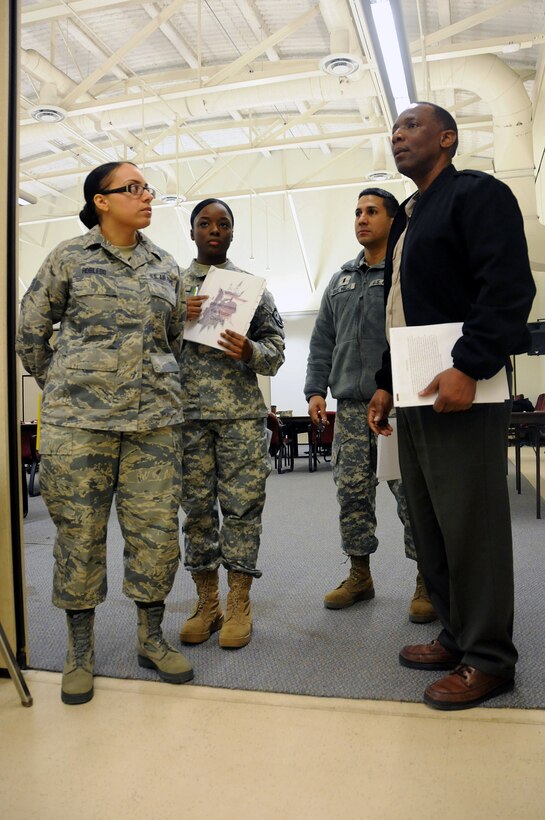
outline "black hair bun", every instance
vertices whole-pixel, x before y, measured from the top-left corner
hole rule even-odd
[[[94,205],[92,207],[87,204],[85,205],[78,215],[81,221],[89,230],[98,224],[98,220]]]

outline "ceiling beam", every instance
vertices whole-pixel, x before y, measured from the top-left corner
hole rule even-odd
[[[215,65],[207,67],[203,65],[202,70],[184,67],[161,71],[151,71],[143,72],[133,76],[132,81],[133,87],[169,85],[171,89],[175,85],[181,87],[190,83],[195,86],[200,80],[208,80],[211,72],[220,70],[224,66]],[[297,78],[304,76],[308,76],[310,72],[316,73],[316,59],[284,59],[280,62],[273,63],[261,62],[255,66],[251,76],[253,80],[267,81],[270,77],[276,80],[286,76]],[[112,80],[96,83],[95,90],[95,95],[106,94],[122,84]],[[318,73],[323,76],[322,72]]]
[[[189,66],[194,69],[198,69],[198,60],[194,51],[189,47],[184,39],[180,36],[178,32],[170,22],[166,21],[159,26],[164,35],[175,48]],[[147,2],[143,4],[143,8],[151,19],[155,19],[160,13],[161,9],[157,7],[155,3],[149,3]]]
[[[302,230],[293,198],[292,193],[287,193],[287,197],[296,232],[297,237],[303,260],[307,279],[312,293],[316,290],[314,278],[312,272],[309,258],[306,247]]]
[[[136,34],[128,40],[100,66],[92,72],[63,99],[62,106],[67,109],[92,87],[96,81],[105,75],[127,55],[156,31],[162,23],[171,18],[188,0],[171,0],[170,4]]]
[[[497,3],[482,11],[464,18],[456,23],[452,24],[424,37],[424,42],[426,47],[439,43],[443,40],[448,39],[473,27],[496,17],[513,7],[524,4],[528,0],[502,0],[502,2]]]
[[[153,165],[169,164],[178,161],[189,161],[208,160],[218,158],[229,158],[258,153],[265,149],[271,151],[317,147],[322,140],[333,146],[347,140],[355,140],[356,144],[346,149],[351,151],[374,136],[389,136],[384,124],[376,126],[354,130],[319,134],[310,134],[306,136],[278,141],[262,142],[252,145],[248,143],[189,151],[182,151],[153,156]],[[488,130],[492,128],[492,118],[488,115],[477,117],[469,117],[457,122],[459,130]],[[57,169],[36,174],[36,178],[51,179],[76,176],[89,170],[86,165],[85,168]],[[337,159],[333,157],[322,166],[322,170]],[[94,150],[101,150],[101,144],[97,143]],[[31,167],[36,167],[34,160],[30,159]],[[56,156],[51,156],[51,163],[56,162]],[[25,169],[25,161],[21,160],[21,168]],[[90,144],[82,138],[82,144]],[[48,159],[44,157],[42,161],[46,164]],[[196,135],[189,134],[194,140]],[[107,148],[111,145],[108,141]]]
[[[108,52],[102,46],[97,43],[91,34],[84,30],[74,21],[70,21],[71,25],[70,32],[70,36],[77,41],[89,52],[102,61],[108,58]],[[118,80],[127,80],[130,75],[118,65],[112,67],[112,71]]]
[[[421,44],[418,40],[410,45],[413,62],[420,62],[423,58],[427,61],[434,61],[486,53],[502,53],[507,46],[518,45],[522,50],[536,46],[542,46],[545,42],[545,33],[526,33],[494,38],[489,38],[459,43],[453,43],[427,50],[424,57],[420,56]]]
[[[30,8],[21,12],[21,24],[24,26],[35,23],[57,19],[70,16],[75,13],[93,12],[124,5],[129,3],[134,4],[134,0],[65,0],[65,2],[47,2],[34,5]]]
[[[257,38],[261,38],[264,33],[267,38],[269,36],[269,32],[266,26],[265,21],[255,3],[254,0],[237,0],[237,4],[244,16],[249,27]],[[275,62],[280,60],[280,56],[278,52],[274,47],[270,46],[264,51],[270,61]]]
[[[312,121],[313,114],[321,110],[328,103],[324,102],[320,102],[315,105],[304,110],[299,116],[295,116],[290,119],[282,118],[280,127],[272,126],[259,136],[260,137],[251,144],[259,145],[265,142],[269,139],[276,140],[285,133],[289,131],[293,128],[299,125],[309,125]],[[276,125],[278,126],[278,121]]]
[[[298,187],[308,184],[311,184],[311,180],[322,173],[334,164],[356,150],[362,148],[369,139],[364,139],[357,142],[352,146],[343,151],[332,156],[327,161],[323,162],[320,166],[313,169],[312,173],[298,179],[294,186]],[[360,183],[361,181],[361,174],[360,176]]]
[[[159,99],[164,102],[177,99],[206,96],[201,86],[186,86],[181,89],[171,90],[158,89],[151,92],[147,90],[143,93],[132,93],[108,99],[96,99],[72,104],[66,116],[76,116],[82,114],[91,114],[127,107],[136,104],[143,106],[156,103]],[[253,75],[246,80],[223,84],[217,87],[206,88],[208,92],[224,92],[230,90],[287,82],[300,79],[308,79],[316,77],[323,78],[323,72],[317,68],[310,71],[305,71],[298,74],[290,74],[268,75],[263,78]],[[76,94],[77,89],[70,93]]]
[[[319,6],[314,6],[291,22],[263,40],[232,63],[212,76],[203,86],[207,87],[221,84],[227,79],[235,75],[239,70],[255,60],[258,57],[265,52],[268,47],[275,45],[300,28],[315,17],[319,12]]]

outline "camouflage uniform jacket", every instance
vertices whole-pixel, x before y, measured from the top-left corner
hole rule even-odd
[[[115,431],[145,431],[183,421],[179,371],[185,304],[180,271],[174,259],[141,234],[129,261],[105,239],[97,226],[83,236],[62,242],[47,257],[22,300],[17,345],[17,351],[24,366],[43,389],[42,420],[55,425]],[[50,340],[56,323],[61,325],[52,346]]]
[[[328,385],[334,398],[368,401],[375,391],[375,372],[380,367],[382,354],[386,346],[384,303],[384,260],[370,267],[365,264],[363,249],[355,260],[345,263],[339,271],[333,275],[324,293],[311,338],[304,391],[307,402],[313,394],[326,397]]]
[[[266,289],[251,322],[247,337],[251,342],[253,352],[249,362],[236,361],[226,356],[221,350],[192,342],[183,342],[181,373],[184,414],[185,419],[229,419],[266,417],[267,411],[255,374],[274,376],[284,360],[284,335],[283,324],[271,294]],[[182,272],[183,284],[188,295],[201,285],[210,267],[193,260],[189,268]],[[231,260],[215,267],[237,270]]]

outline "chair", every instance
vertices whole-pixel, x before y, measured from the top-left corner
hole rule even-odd
[[[319,457],[323,458],[324,462],[329,462],[331,459],[336,414],[333,412],[326,412],[328,424],[321,429],[312,423],[309,424],[309,472],[314,472],[317,468]]]
[[[535,448],[538,437],[542,444],[545,440],[545,426],[541,425],[540,427],[520,425],[519,430],[519,441],[521,445],[528,444]],[[545,393],[540,393],[536,400],[535,407],[532,407],[532,411],[537,412],[545,412]],[[515,397],[513,404],[513,410],[517,406],[517,400],[521,397]],[[531,407],[531,401],[527,400],[529,406]],[[528,415],[531,416],[531,413],[528,408]]]
[[[540,425],[533,423],[532,417],[534,412],[545,413],[545,393],[540,393],[536,400],[535,407],[532,405],[531,401],[522,394],[515,396],[512,405],[512,411],[525,414],[528,419],[528,424],[520,423],[510,426],[508,434],[508,444],[516,448],[517,465],[519,463],[520,455],[520,449],[525,445],[530,446],[536,451],[538,447],[545,443],[545,425]],[[520,481],[517,477],[517,491],[520,491]]]
[[[545,409],[545,393],[541,393],[537,398],[535,406],[535,411],[544,411]]]
[[[537,398],[534,410],[541,412],[545,411],[545,393],[540,393]],[[545,440],[545,426],[539,426],[539,436],[542,444]]]
[[[26,471],[24,464],[22,466],[22,498],[23,518],[26,518],[28,514],[28,489]]]
[[[533,436],[531,428],[527,425],[519,424],[516,429],[512,425],[509,429],[508,434],[508,445],[513,446],[521,446],[533,444]],[[530,400],[522,394],[516,394],[513,399],[511,409],[512,412],[525,412],[529,413],[533,412],[535,408]]]
[[[288,431],[275,414],[268,413],[267,420],[267,426],[271,433],[271,439],[269,449],[269,453],[275,460],[275,467],[280,475],[284,471],[284,467],[287,466],[290,472],[294,470],[294,453],[293,444],[290,438]]]
[[[28,475],[28,496],[33,497],[39,496],[40,492],[36,487],[36,476],[39,470],[40,456],[36,448],[36,441],[37,437],[35,424],[21,424],[21,451],[23,470],[24,476]]]
[[[514,398],[512,404],[512,411],[517,412],[533,412],[537,407],[535,408],[530,400],[522,394],[517,394]]]

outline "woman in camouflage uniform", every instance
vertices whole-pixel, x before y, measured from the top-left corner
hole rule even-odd
[[[283,324],[270,293],[265,290],[251,322],[247,337],[226,329],[220,336],[222,350],[188,341],[183,343],[181,371],[184,413],[182,506],[187,516],[184,524],[186,568],[191,571],[199,596],[195,612],[182,628],[180,639],[185,643],[196,644],[207,640],[214,631],[221,629],[219,641],[221,647],[240,648],[251,640],[252,621],[249,591],[253,578],[262,575],[256,567],[261,531],[261,517],[265,499],[265,480],[270,471],[264,418],[268,414],[255,374],[274,375],[284,360],[284,337]],[[187,297],[187,319],[198,319],[205,298],[196,294],[210,267],[238,270],[226,256],[233,237],[234,217],[228,205],[217,199],[207,199],[198,204],[191,214],[191,236],[197,244],[198,256],[182,274]],[[229,589],[225,622],[219,603],[218,568],[221,563],[228,571]],[[223,518],[221,531],[219,525],[218,500]]]
[[[43,389],[41,440],[41,491],[56,528],[53,604],[67,611],[68,651],[62,681],[62,700],[69,704],[84,703],[93,697],[94,609],[106,596],[106,532],[113,496],[125,542],[123,591],[138,607],[138,661],[140,666],[156,669],[163,680],[178,684],[194,677],[190,663],[164,640],[161,627],[165,596],[169,594],[179,562],[180,442],[182,414],[179,363],[185,304],[180,272],[175,260],[139,232],[151,222],[151,203],[155,194],[133,163],[113,161],[90,172],[84,184],[85,205],[79,217],[90,230],[83,236],[60,243],[48,256],[22,300],[17,347],[21,360]],[[55,324],[61,323],[54,343],[50,342]]]

